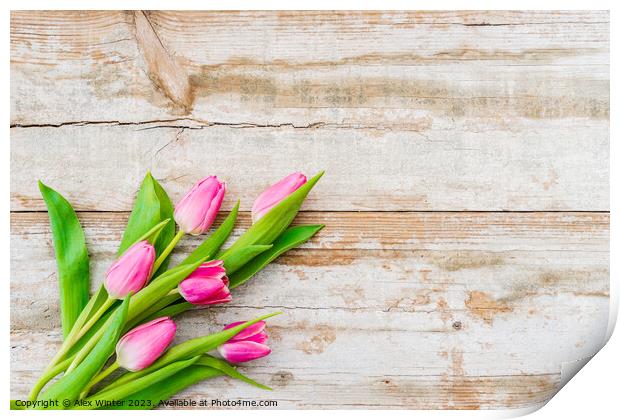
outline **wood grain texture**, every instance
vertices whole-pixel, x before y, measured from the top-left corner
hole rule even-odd
[[[327,171],[320,183],[320,192],[312,192],[304,204],[305,210],[591,210],[604,211],[608,209],[609,148],[607,123],[598,127],[584,126],[580,121],[533,122],[528,129],[515,132],[499,130],[485,135],[448,131],[429,137],[402,131],[374,132],[366,130],[347,129],[239,128],[216,126],[194,129],[181,127],[100,125],[24,128],[12,128],[11,159],[20,163],[12,168],[11,199],[12,210],[45,210],[37,189],[38,178],[65,194],[78,210],[130,211],[137,186],[148,168],[164,184],[175,203],[194,181],[213,173],[227,182],[228,190],[225,208],[230,208],[237,199],[241,199],[241,208],[248,211],[258,192],[285,175],[301,168],[309,175],[323,169]]]
[[[564,363],[588,357],[602,346],[609,312],[609,17],[608,11],[282,12],[68,11],[54,12],[11,12],[11,398],[23,398],[61,341],[52,244],[45,208],[35,185],[39,178],[69,198],[85,228],[95,288],[114,257],[137,187],[149,169],[176,201],[197,178],[213,173],[227,181],[226,211],[239,197],[243,211],[231,241],[251,224],[248,211],[257,193],[290,171],[327,172],[309,196],[296,223],[324,223],[327,227],[308,243],[284,255],[235,292],[232,304],[181,315],[178,341],[216,330],[226,323],[281,308],[286,313],[269,323],[273,354],[241,368],[246,374],[275,388],[271,394],[224,377],[189,388],[179,397],[277,400],[280,408],[435,408],[482,409],[532,407],[548,401],[561,385]],[[175,259],[197,246],[198,238],[184,238]]]
[[[385,406],[431,408],[514,407],[532,404],[551,395],[559,379],[561,362],[583,358],[600,347],[608,310],[608,214],[525,213],[318,213],[302,213],[297,223],[327,222],[327,228],[301,249],[286,254],[249,283],[235,292],[232,304],[182,316],[179,340],[190,338],[233,320],[280,308],[286,314],[270,323],[269,331],[277,351],[268,359],[248,365],[247,371],[277,388],[271,395],[285,407]],[[14,352],[12,392],[23,393],[39,371],[61,337],[47,332],[59,330],[56,298],[49,299],[56,282],[47,221],[45,213],[14,213],[11,221],[14,258],[11,295],[13,346],[42,355],[37,362]],[[100,280],[113,258],[128,214],[108,213],[80,213],[93,259],[93,277]],[[229,381],[219,380],[188,391],[186,395],[220,395],[250,397],[254,391]],[[179,249],[181,256],[198,244],[199,238],[186,238]],[[243,213],[234,237],[249,224],[249,215]]]
[[[13,124],[57,124],[79,121],[111,121],[132,122],[171,119],[190,114],[193,118],[215,122],[307,126],[312,124],[365,125],[382,127],[403,126],[420,131],[465,117],[479,118],[507,125],[515,118],[575,118],[607,119],[609,101],[608,12],[514,12],[510,13],[434,12],[380,13],[366,12],[147,12],[62,12],[13,12],[11,37],[13,97],[19,96],[21,101],[13,101]],[[164,57],[174,57],[174,66]]]
[[[298,324],[296,330],[281,330],[287,336],[277,344],[288,351],[287,355],[271,353],[269,361],[247,363],[241,370],[255,379],[272,387],[273,391],[264,391],[224,378],[216,378],[205,384],[195,385],[178,394],[177,398],[190,398],[195,400],[210,399],[277,400],[278,408],[325,409],[391,408],[398,409],[487,409],[528,407],[546,402],[556,393],[560,378],[559,373],[549,374],[522,374],[481,376],[476,374],[471,375],[462,369],[462,363],[469,355],[454,351],[447,345],[437,358],[442,374],[412,374],[404,370],[392,373],[385,371],[361,377],[357,368],[342,367],[336,370],[324,368],[325,361],[333,363],[335,348],[325,356],[309,355],[295,349],[295,340],[306,340],[308,334],[323,334],[322,330],[314,331],[302,328]],[[26,351],[35,351],[42,355],[52,355],[61,338],[45,333],[16,331],[11,335],[12,345],[17,351],[12,352],[11,363],[17,365],[12,377],[19,376],[23,381],[12,380],[11,388],[22,388],[21,382],[34,382],[38,373],[44,365],[41,360],[31,361],[23,357]],[[410,361],[423,368],[429,364],[424,351],[411,351]],[[368,331],[354,336],[341,334],[338,339],[366,345]],[[245,316],[247,313],[228,310],[230,315]],[[353,357],[364,355],[358,350],[349,354]],[[426,344],[442,349],[436,342]],[[200,324],[204,324],[204,316],[200,316]],[[338,338],[331,347],[337,347]],[[181,321],[186,324],[187,316]]]

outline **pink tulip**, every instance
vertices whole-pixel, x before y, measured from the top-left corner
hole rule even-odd
[[[202,234],[209,230],[214,221],[219,210],[225,193],[225,184],[219,181],[216,176],[209,176],[196,183],[192,188],[175,207],[174,218],[182,231],[189,234],[194,235]]]
[[[130,292],[135,293],[142,289],[142,288],[151,276],[156,253],[153,245],[146,241],[141,241],[131,246],[108,270],[106,274],[105,287],[110,297],[116,299],[124,298]]]
[[[124,335],[116,345],[117,362],[119,366],[133,372],[144,369],[151,365],[166,349],[173,340],[176,332],[176,324],[168,317],[161,317],[141,325],[133,329]]]
[[[260,321],[246,328],[222,345],[218,346],[218,352],[229,362],[235,364],[242,363],[264,357],[271,353],[271,349],[266,344],[268,336],[264,330],[266,325],[265,321]],[[245,322],[244,320],[227,325],[224,330],[232,328]]]
[[[191,274],[179,284],[179,292],[185,300],[195,305],[209,305],[228,302],[232,300],[230,292],[227,286],[229,282],[221,260],[214,260],[201,265]]]
[[[281,201],[306,183],[307,179],[302,173],[298,172],[289,175],[267,189],[262,193],[259,196],[254,203],[252,209],[252,219],[254,223]]]

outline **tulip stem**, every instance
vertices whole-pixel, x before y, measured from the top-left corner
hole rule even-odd
[[[130,321],[129,328],[132,328],[149,320],[156,318],[151,318],[152,315],[167,307],[181,297],[178,293],[173,293],[177,290],[175,289],[166,295],[159,299],[159,301],[155,303],[151,306],[143,311]]]
[[[80,400],[86,397],[91,389],[95,385],[119,368],[119,365],[117,361],[114,361],[111,365],[102,372],[101,372],[90,381],[80,395]]]
[[[101,291],[105,290],[102,284],[97,294],[93,295],[87,305],[82,311],[72,328],[70,332],[65,338],[60,348],[47,367],[42,375],[34,386],[30,394],[29,398],[34,400],[42,388],[55,376],[59,373],[67,369],[70,363],[71,358],[63,360],[70,349],[78,341],[82,334],[82,329],[87,319],[89,314],[97,303],[97,298]]]
[[[171,241],[167,246],[162,252],[155,262],[152,271],[153,274],[157,272],[157,271],[182,237],[184,236],[185,232],[181,230],[179,230]]]
[[[52,379],[57,375],[66,369],[70,365],[70,360],[65,360],[53,366],[49,366],[46,370],[38,380],[33,387],[28,397],[29,401],[35,401],[43,387]]]
[[[109,326],[111,322],[111,319],[108,319],[93,335],[76,354],[68,359],[71,363],[66,370],[66,374],[74,370],[84,359],[87,355],[94,347],[101,338],[104,332]]]
[[[76,340],[80,338],[89,331],[92,327],[100,318],[117,300],[109,297],[108,297],[97,311],[84,325],[79,332],[75,338]]]

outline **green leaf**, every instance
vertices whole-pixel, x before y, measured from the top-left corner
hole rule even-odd
[[[77,335],[89,319],[94,316],[94,315],[108,299],[108,294],[103,284],[102,284],[94,295],[91,297],[86,306],[81,312],[78,318],[74,324],[69,334],[65,338],[60,353],[66,358],[67,351],[72,349],[76,346],[76,342],[79,343],[79,338],[76,339]]]
[[[160,255],[173,238],[175,234],[175,225],[173,217],[174,208],[169,197],[163,188],[152,176],[149,171],[143,180],[139,190],[118,251],[119,256],[132,245],[141,240],[148,240],[154,245],[157,255]],[[165,271],[168,263],[167,257],[154,275],[154,277]]]
[[[216,348],[244,329],[260,321],[279,314],[282,312],[276,312],[274,313],[262,316],[229,329],[225,330],[209,335],[192,339],[172,347],[165,352],[154,364],[147,368],[137,372],[130,372],[123,375],[107,386],[104,390],[108,390],[146,375],[170,363],[180,360],[200,355]]]
[[[224,221],[216,231],[200,245],[181,263],[184,264],[189,264],[200,260],[209,259],[213,257],[229,236],[233,229],[238,214],[239,204],[239,200]]]
[[[41,390],[49,381],[55,377],[60,373],[66,370],[70,363],[69,359],[59,362],[52,367],[48,368],[43,374],[40,379],[36,382],[32,390],[28,396],[28,401],[33,401],[37,400],[38,395]]]
[[[325,172],[321,171],[298,189],[275,206],[255,223],[242,235],[237,240],[229,250],[235,250],[250,245],[265,245],[273,243],[276,238],[287,228],[294,219],[298,212],[306,196]]]
[[[153,243],[157,241],[165,227],[170,223],[170,219],[165,219],[154,226],[148,231],[135,241],[134,243],[140,242],[145,240],[149,242],[149,243]]]
[[[108,294],[103,284],[102,284],[95,294],[91,298],[80,316],[80,317],[84,316],[84,321],[88,320],[92,315],[94,315],[101,306],[108,298]]]
[[[68,359],[72,356],[76,354],[96,333],[102,334],[101,328],[108,322],[111,317],[123,301],[118,301],[99,318],[93,325],[83,336],[79,338],[77,342],[72,346],[63,359]],[[108,324],[106,327],[110,325]]]
[[[115,346],[120,336],[127,317],[129,305],[131,300],[129,294],[120,306],[116,311],[111,323],[97,344],[81,363],[72,371],[61,378],[56,383],[52,384],[39,400],[58,400],[67,399],[74,401],[91,380],[99,371],[104,365],[108,358],[113,354]]]
[[[144,311],[138,316],[133,319],[131,323],[132,327],[149,321],[163,316],[169,316],[167,315],[159,315],[155,317],[151,317],[155,314],[157,314],[162,310],[181,298],[177,292],[173,294],[168,294],[159,299],[159,300]]]
[[[86,399],[86,401],[113,401],[122,399],[141,390],[159,382],[180,371],[194,364],[199,358],[199,356],[189,359],[171,363],[149,374],[114,388],[107,391],[102,391]],[[86,406],[87,407],[75,407],[78,408],[95,408]]]
[[[39,393],[46,383],[60,372],[66,370],[70,363],[69,357],[77,352],[84,344],[86,339],[90,338],[94,330],[92,328],[80,338],[78,335],[84,325],[99,311],[102,306],[108,299],[108,295],[103,285],[101,285],[96,293],[90,299],[84,308],[63,342],[59,350],[52,360],[49,366],[33,387],[28,398],[30,400],[35,400]],[[94,327],[101,328],[102,318],[107,319],[110,313],[108,310],[104,317],[100,317],[99,322],[95,322]],[[60,371],[57,371],[61,364],[64,366]]]
[[[140,321],[140,323],[145,323],[158,318],[167,316],[168,317],[173,317],[188,310],[197,309],[196,306],[188,302],[183,301],[183,302],[167,306],[149,315]]]
[[[106,407],[104,408],[113,410],[124,409],[138,410],[139,409],[152,409],[157,407],[161,401],[165,401],[179,392],[188,387],[201,381],[222,375],[226,375],[262,389],[271,390],[271,388],[257,382],[238,372],[236,368],[223,360],[207,355],[203,355],[190,367],[182,370],[166,379],[141,390],[127,397],[122,401],[122,405]],[[138,404],[134,403],[137,401],[141,402]]]
[[[160,402],[168,399],[182,390],[192,385],[204,380],[223,375],[224,373],[217,369],[205,366],[195,364],[178,372],[164,380],[152,385],[121,400],[121,405],[101,407],[100,409],[113,410],[138,410],[153,409],[157,407]]]
[[[26,408],[20,400],[20,404],[16,404],[18,400],[10,400],[10,410],[25,410]]]
[[[135,202],[126,227],[121,242],[118,252],[119,256],[154,226],[162,221],[159,198],[155,189],[154,179],[148,171],[143,181],[137,194]]]
[[[226,274],[229,275],[240,269],[245,264],[260,254],[272,248],[272,245],[249,245],[247,246],[234,248],[223,253],[219,258],[224,261],[224,266],[226,270]]]
[[[153,177],[153,185],[159,201],[160,217],[161,221],[168,219],[168,221],[154,244],[158,254],[159,255],[173,239],[175,235],[174,207],[168,195],[161,185]],[[170,257],[170,254],[160,266],[154,276],[156,276],[163,272],[167,269]]]
[[[69,358],[82,348],[83,346],[110,316],[114,308],[114,306],[104,313],[94,325],[81,338],[76,338],[78,333],[85,324],[101,307],[103,303],[107,301],[108,295],[104,286],[100,285],[98,291],[91,297],[86,306],[80,314],[69,334],[64,340],[60,349],[50,365],[55,365],[53,369],[48,368],[41,377],[35,384],[29,396],[30,401],[36,399],[40,391],[45,385],[50,380],[60,372],[65,371],[70,364]]]
[[[260,254],[231,275],[228,275],[229,279],[229,288],[235,288],[246,282],[250,278],[283,253],[305,242],[325,226],[323,225],[303,225],[290,228],[283,232],[274,242],[272,248]]]
[[[39,188],[48,209],[49,216],[57,265],[57,274],[60,292],[60,301],[63,337],[68,335],[89,299],[89,259],[83,231],[76,214],[69,202],[57,192],[39,181]]]
[[[265,390],[271,390],[273,389],[265,385],[259,383],[239,373],[235,367],[223,360],[208,355],[204,355],[198,360],[197,364],[198,364],[215,368],[221,371],[232,378],[240,380],[249,384]]]

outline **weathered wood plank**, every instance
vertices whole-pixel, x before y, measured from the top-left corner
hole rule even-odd
[[[404,372],[384,373],[362,377],[356,372],[345,369],[336,371],[323,368],[316,356],[312,357],[314,364],[311,368],[295,365],[297,360],[284,361],[282,356],[291,354],[282,348],[283,340],[275,344],[276,350],[264,361],[251,362],[239,369],[253,378],[272,387],[273,391],[267,392],[224,378],[219,378],[193,386],[178,394],[177,398],[190,398],[197,401],[204,399],[238,400],[276,400],[279,408],[359,408],[478,409],[516,408],[535,405],[547,401],[558,388],[560,377],[559,373],[471,376],[462,369],[462,363],[468,356],[446,350],[445,362],[445,374],[412,374]],[[27,384],[34,382],[44,364],[43,357],[30,361],[23,357],[26,351],[35,351],[39,354],[52,354],[57,343],[47,334],[14,332],[11,336],[12,347],[21,351],[12,353],[11,366],[20,366],[11,374],[11,398],[17,398],[28,391]],[[416,357],[416,363],[424,364],[424,352],[411,352],[399,358]]]
[[[607,252],[609,244],[609,213],[529,212],[522,213],[492,212],[311,212],[301,211],[293,224],[325,224],[324,228],[317,236],[301,247],[309,249],[330,250],[438,250],[461,251],[581,251]],[[111,252],[117,246],[127,221],[129,213],[101,212],[78,212],[79,219],[85,230],[88,243]],[[11,216],[11,233],[25,239],[42,235],[48,239],[50,234],[47,212],[13,212]],[[240,212],[234,229],[227,244],[233,241],[252,224],[249,212]],[[205,236],[185,236],[178,246],[181,253],[188,253],[203,240]],[[228,214],[221,211],[213,225],[218,226]]]
[[[192,387],[178,395],[179,398],[214,399],[276,400],[279,408],[409,408],[414,407],[422,409],[453,408],[459,409],[514,408],[536,404],[548,400],[556,390],[559,382],[559,374],[526,375],[522,374],[475,377],[464,374],[460,369],[460,355],[448,356],[449,369],[456,374],[436,375],[419,375],[397,374],[370,376],[360,379],[358,375],[346,372],[311,371],[288,364],[266,364],[252,363],[241,369],[254,378],[273,387],[275,391],[269,392],[262,391],[225,379],[217,379]],[[21,377],[33,382],[37,372],[29,365],[23,364],[23,369],[16,372]],[[13,334],[12,339],[20,348],[42,350],[42,346],[30,347],[35,342],[22,343],[23,335]],[[19,383],[12,383],[12,389],[24,387]],[[45,341],[45,336],[40,336],[41,340]]]
[[[520,119],[584,118],[607,121],[609,113],[609,13],[601,12],[227,12],[15,12],[11,14],[11,84],[12,124],[58,124],[80,121],[111,121],[134,122],[171,119],[186,115],[201,121],[239,124],[369,126],[385,129],[400,127],[420,131],[439,125],[458,127],[485,124],[512,126]]]
[[[13,128],[11,132],[11,162],[11,210],[41,210],[45,208],[37,188],[38,178],[62,192],[78,210],[130,211],[136,189],[147,170],[152,170],[176,202],[197,179],[214,173],[228,183],[226,209],[239,197],[243,210],[248,210],[257,194],[268,185],[286,174],[300,169],[309,174],[325,169],[327,173],[303,205],[308,210],[609,210],[609,147],[608,124],[592,124],[579,120],[539,121],[519,130],[500,129],[484,134],[439,129],[430,136],[408,131],[375,131],[367,129],[328,129],[300,130],[288,127],[243,129],[217,125],[204,129],[143,125],[136,127],[101,125],[30,128]]]
[[[608,214],[471,213],[301,213],[298,222],[328,221],[328,227],[308,244],[276,261],[247,285],[235,291],[232,305],[184,314],[179,331],[180,341],[212,330],[228,322],[278,308],[286,313],[269,323],[274,352],[268,359],[248,365],[248,372],[277,388],[274,394],[264,395],[222,379],[189,390],[182,395],[277,399],[283,407],[372,406],[376,407],[461,408],[517,407],[545,401],[557,386],[561,362],[577,359],[594,351],[601,342],[608,311]],[[30,353],[12,352],[12,393],[25,393],[31,381],[59,342],[58,328],[57,303],[48,291],[55,289],[54,265],[45,213],[13,213],[12,218],[12,345]],[[127,214],[80,213],[93,259],[92,267],[96,285],[113,257]],[[180,249],[186,252],[199,241],[191,237]],[[249,225],[249,215],[242,214],[240,228]],[[35,362],[23,355],[35,352],[40,355]]]

